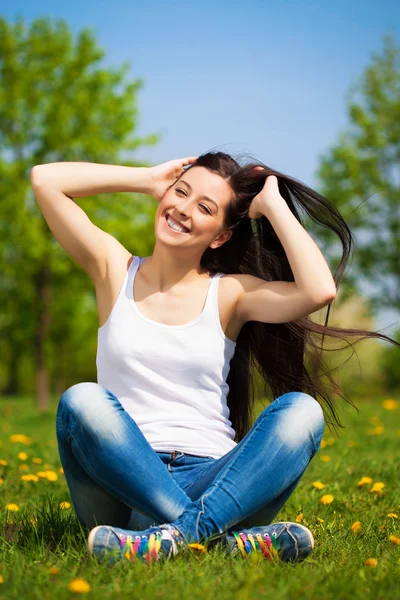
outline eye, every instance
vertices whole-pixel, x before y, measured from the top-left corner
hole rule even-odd
[[[201,204],[199,206],[204,209],[207,214],[212,215],[212,212],[207,205]],[[185,191],[180,188],[176,188],[176,192],[179,192],[186,196]]]

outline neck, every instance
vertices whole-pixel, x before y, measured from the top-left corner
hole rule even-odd
[[[174,286],[186,285],[199,279],[200,278],[204,279],[210,275],[201,268],[199,256],[192,256],[188,254],[184,254],[181,249],[174,249],[162,247],[156,243],[152,255],[144,260],[146,264],[146,278],[151,285],[162,293]]]

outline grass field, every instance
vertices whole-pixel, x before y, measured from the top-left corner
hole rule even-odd
[[[90,560],[87,550],[87,533],[80,526],[74,513],[58,454],[55,432],[56,400],[47,414],[38,414],[31,399],[0,399],[0,596],[6,598],[110,598],[227,599],[270,598],[275,600],[296,598],[347,599],[383,598],[390,600],[400,597],[400,398],[383,397],[358,404],[361,414],[341,401],[340,419],[346,427],[336,436],[326,427],[322,445],[294,492],[274,521],[298,521],[312,529],[316,548],[304,562],[274,564],[256,556],[246,560],[226,556],[219,547],[207,553],[198,553],[192,550],[166,562],[153,565],[123,561],[111,567]],[[81,580],[82,591],[73,591],[73,580]]]

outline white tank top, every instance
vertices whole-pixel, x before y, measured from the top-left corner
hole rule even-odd
[[[219,458],[236,446],[235,432],[229,419],[229,411],[226,400],[230,389],[226,381],[236,344],[225,335],[220,324],[218,305],[218,282],[223,273],[217,273],[211,276],[207,297],[202,313],[191,322],[181,325],[168,325],[154,321],[141,314],[134,300],[133,294],[135,275],[144,258],[134,256],[115,304],[105,324],[98,329],[98,344],[96,360],[98,383],[113,393],[134,420],[153,449],[160,452],[172,452],[176,450],[200,456]]]

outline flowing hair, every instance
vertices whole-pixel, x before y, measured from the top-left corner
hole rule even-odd
[[[341,260],[333,276],[337,290],[342,279],[354,242],[352,233],[336,207],[324,197],[299,181],[255,161],[243,166],[228,154],[221,152],[208,152],[198,157],[195,163],[185,169],[181,176],[191,168],[201,166],[227,180],[234,194],[234,198],[227,207],[224,222],[225,228],[232,231],[230,239],[216,249],[207,248],[201,259],[201,267],[210,272],[222,272],[226,274],[249,274],[267,281],[283,280],[293,282],[294,278],[286,253],[269,220],[264,215],[258,219],[248,219],[248,210],[253,199],[263,188],[266,178],[274,174],[278,180],[279,191],[297,220],[302,224],[298,208],[302,208],[314,221],[332,230],[339,238],[343,248]],[[327,416],[322,404],[326,424],[344,428],[335,411],[334,404],[329,394],[331,389],[358,410],[327,370],[322,357],[324,335],[347,340],[343,335],[380,338],[400,346],[394,339],[376,332],[359,329],[346,329],[327,326],[331,306],[329,305],[324,326],[316,323],[307,317],[284,323],[268,323],[249,321],[244,324],[237,338],[235,351],[227,380],[229,391],[227,399],[232,425],[236,432],[236,441],[240,441],[251,428],[257,381],[261,379],[264,396],[268,396],[268,386],[275,399],[286,392],[301,391],[312,396],[331,411],[335,424]],[[322,335],[321,347],[314,341],[315,334]],[[309,373],[305,364],[306,357],[312,366]],[[255,170],[255,166],[262,166],[262,170]],[[328,381],[323,381],[323,375],[328,376]]]

